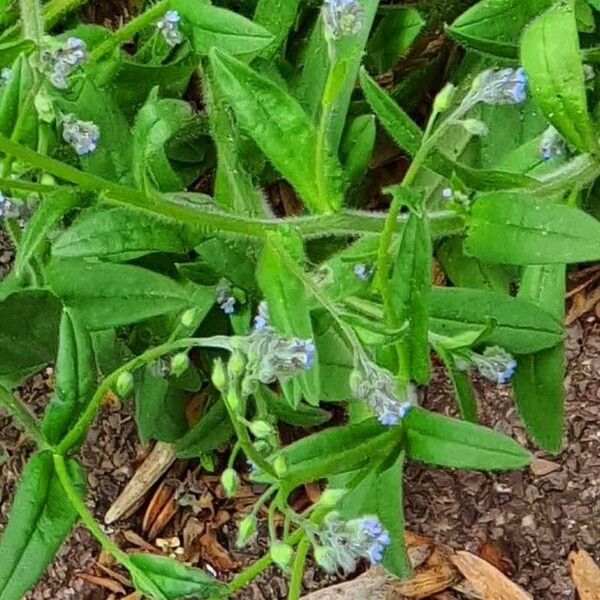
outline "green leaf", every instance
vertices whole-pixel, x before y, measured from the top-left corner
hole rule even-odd
[[[372,78],[367,73],[363,68],[360,73],[360,82],[367,101],[385,129],[399,147],[407,152],[411,157],[415,155],[420,147],[422,139],[422,133],[420,128]]]
[[[524,32],[521,42],[521,61],[528,77],[532,96],[542,112],[567,141],[581,151],[595,150],[598,146],[594,129],[588,110],[583,67],[580,54],[577,26],[572,2],[561,2],[554,5],[528,25]]]
[[[297,95],[313,122],[318,122],[324,101],[329,93],[335,88],[330,111],[331,115],[326,131],[328,146],[335,151],[339,148],[340,141],[346,124],[351,99],[355,89],[359,69],[362,62],[371,29],[379,4],[379,0],[365,0],[361,2],[362,18],[362,26],[358,34],[343,36],[331,41],[332,49],[330,53],[329,42],[326,38],[321,15],[316,21],[303,58],[304,67],[297,91]],[[334,85],[330,88],[329,74],[331,53],[336,57]]]
[[[451,353],[437,343],[435,347],[436,352],[443,362],[446,370],[451,380],[462,420],[473,422],[477,422],[477,414],[478,412],[477,401],[471,381],[466,373],[458,369],[452,357]]]
[[[464,247],[467,253],[485,262],[521,265],[556,263],[560,264],[600,260],[600,223],[593,217],[575,207],[541,201],[520,192],[491,192],[480,196],[474,205],[471,217],[468,221],[468,237]]]
[[[167,277],[136,266],[108,263],[92,263],[76,260],[54,261],[46,270],[47,283],[51,291],[63,301],[64,305],[75,310],[90,329],[104,329],[137,322],[172,311],[183,310],[188,306],[189,294],[183,287]]]
[[[178,11],[182,18],[182,30],[188,34],[195,52],[203,56],[207,55],[213,47],[232,55],[251,56],[256,54],[273,42],[273,35],[263,27],[232,11],[202,2],[191,2],[187,0],[172,0],[171,8]]]
[[[373,66],[379,74],[391,69],[400,58],[410,47],[424,26],[424,20],[416,9],[402,6],[392,6],[384,15],[369,39],[367,59],[368,63]]]
[[[303,483],[329,477],[333,475],[356,470],[371,462],[381,462],[387,458],[400,441],[403,432],[398,428],[384,428],[373,418],[360,423],[330,428],[304,438],[288,446],[276,453],[274,457],[281,456],[288,468],[281,480],[287,489],[292,489]]]
[[[164,192],[179,191],[184,187],[181,177],[176,173],[169,160],[166,151],[166,146],[177,134],[183,130],[191,128],[194,122],[194,111],[189,103],[174,99],[158,99],[158,88],[154,88],[144,106],[137,113],[133,130],[133,173],[137,186],[141,189],[145,189],[147,180],[157,189]]]
[[[431,288],[432,268],[431,264],[432,246],[426,217],[411,212],[405,226],[390,281],[390,302],[394,318],[394,325],[399,326],[408,320],[409,330],[406,345],[408,350],[411,377],[419,383],[424,384],[429,380],[430,374],[429,349],[428,335],[429,331],[429,297]]]
[[[262,26],[272,34],[273,38],[272,42],[265,48],[261,52],[261,56],[266,59],[272,58],[278,51],[286,39],[290,30],[294,24],[300,3],[300,0],[258,0],[254,14],[254,22]]]
[[[482,0],[466,11],[448,27],[449,34],[460,43],[470,48],[499,57],[514,59],[518,58],[518,47],[519,39],[523,30],[533,17],[552,4],[553,0]]]
[[[262,193],[254,183],[250,174],[246,168],[243,158],[244,154],[239,132],[230,112],[224,101],[224,97],[218,87],[214,85],[212,74],[208,69],[204,72],[203,83],[204,96],[207,108],[213,139],[216,146],[218,163],[214,187],[214,201],[218,205],[237,214],[245,214],[249,216],[263,217],[270,215],[270,210]]]
[[[138,431],[141,441],[157,440],[168,443],[173,443],[184,435],[188,430],[188,426],[185,411],[185,395],[183,391],[176,388],[168,379],[154,374],[154,365],[148,365],[141,373],[135,387],[135,418]]]
[[[21,54],[25,56],[29,54],[35,47],[35,43],[33,40],[25,39],[14,42],[7,42],[0,44],[0,68],[10,68]],[[5,14],[4,10],[0,6],[0,14]],[[8,2],[12,4],[12,0]]]
[[[53,255],[62,258],[105,258],[113,261],[125,260],[151,253],[164,252],[183,254],[191,250],[200,237],[183,223],[151,212],[127,207],[117,207],[101,205],[83,211],[67,230],[61,233],[55,241],[52,248]]]
[[[208,410],[208,412],[186,434],[176,441],[175,446],[176,453],[178,457],[183,459],[190,458],[197,458],[202,454],[215,450],[229,441],[233,435],[233,427],[229,418],[226,406],[221,399]]]
[[[532,436],[544,449],[553,452],[559,452],[561,448],[564,418],[564,385],[563,381],[565,366],[564,345],[561,343],[554,347],[534,354],[517,356],[518,367],[512,381],[515,400],[520,415]],[[524,271],[519,292],[519,297],[533,302],[562,321],[564,314],[564,300],[566,276],[564,265],[528,266]]]
[[[226,585],[218,581],[200,569],[189,567],[174,559],[168,557],[148,554],[131,554],[127,566],[136,589],[151,598],[158,600],[175,600],[193,597],[200,599],[205,599],[223,596],[226,590]]]
[[[39,291],[19,291],[10,295],[0,302],[0,383],[7,388],[11,388],[55,359],[61,312],[60,302],[50,293]]]
[[[310,313],[309,296],[303,284],[290,268],[289,263],[299,263],[305,258],[302,242],[294,231],[268,234],[261,254],[257,269],[257,280],[269,307],[269,315],[275,329],[285,336],[314,341],[314,336]],[[286,397],[296,406],[300,398],[296,388],[310,404],[318,405],[320,398],[319,369],[318,358],[315,357],[314,365],[310,370],[295,377],[288,382],[286,387],[293,386],[295,392],[286,391]]]
[[[407,457],[432,465],[465,469],[489,470],[518,469],[530,464],[532,456],[516,442],[504,435],[481,426],[440,415],[414,407],[403,421],[407,438]]]
[[[372,496],[376,501],[376,513],[384,527],[389,533],[392,543],[386,550],[384,555],[383,564],[387,571],[396,577],[405,579],[411,574],[411,566],[405,545],[403,499],[403,469],[405,456],[405,452],[400,452],[395,462],[378,475]]]
[[[76,522],[77,514],[70,504],[65,501],[65,493],[55,472],[51,453],[45,452],[31,457],[23,472],[15,496],[9,519],[0,542],[0,599],[5,600],[21,600],[42,575]],[[78,464],[74,461],[69,461],[68,468],[77,490],[83,495],[84,489],[84,477]]]
[[[344,135],[340,150],[349,187],[357,185],[367,172],[374,148],[376,139],[376,127],[374,115],[360,115],[352,121]]]
[[[79,199],[77,195],[69,191],[61,191],[47,196],[41,201],[34,214],[28,222],[19,245],[14,266],[17,276],[21,276],[28,262],[40,246],[48,233],[54,226],[66,213],[77,205]]]
[[[489,327],[489,331],[482,336],[481,343],[497,344],[516,354],[526,354],[555,346],[563,339],[562,323],[529,301],[490,291],[459,288],[438,288],[434,287],[430,299],[430,325],[433,332],[450,337],[462,333],[467,330],[478,330],[482,327]]]
[[[317,140],[316,128],[298,102],[271,80],[263,77],[236,59],[214,50],[210,56],[214,79],[231,106],[241,127],[250,135],[274,166],[296,189],[311,212],[340,209],[342,201],[342,171],[338,159],[330,153],[327,157],[326,189],[321,190],[316,182],[318,165],[316,156]],[[291,139],[295,140],[293,144],[287,143]]]
[[[331,417],[331,413],[319,408],[300,403],[297,407],[293,408],[278,395],[266,386],[261,386],[256,393],[264,400],[268,411],[280,421],[296,427],[315,427],[326,423]]]
[[[91,339],[89,333],[76,313],[64,310],[61,321],[58,354],[55,368],[56,376],[54,384],[54,393],[46,409],[42,429],[45,436],[51,444],[58,444],[76,421],[86,407],[96,387],[97,379],[95,358]]]
[[[511,282],[510,274],[505,267],[497,265],[491,265],[465,255],[463,248],[464,239],[452,236],[442,241],[436,248],[436,256],[440,263],[444,272],[453,284],[459,287],[482,288],[493,291],[509,293]]]

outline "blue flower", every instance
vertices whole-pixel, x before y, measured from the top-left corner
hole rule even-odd
[[[356,263],[353,268],[354,275],[360,280],[365,282],[369,280],[373,273],[373,267],[364,263]]]
[[[99,128],[92,122],[78,120],[76,116],[72,114],[63,115],[63,138],[67,143],[71,145],[78,155],[83,156],[94,152],[97,148],[100,136]]]
[[[82,63],[87,59],[87,49],[84,41],[75,37],[69,37],[61,46],[52,51],[44,50],[41,55],[41,61],[42,69],[47,75],[51,83],[58,89],[66,89],[68,86],[68,76]]]
[[[361,31],[364,21],[364,11],[358,0],[325,0],[323,7],[323,14],[326,31],[331,37],[336,38],[357,34]]]
[[[257,316],[254,317],[253,328],[253,332],[262,332],[269,328],[269,319],[268,306],[267,302],[263,300],[259,303]]]
[[[566,154],[567,146],[565,140],[553,126],[549,126],[543,133],[540,143],[539,150],[541,157],[545,160],[549,160],[554,157]]]
[[[233,296],[229,296],[220,303],[220,307],[226,315],[231,315],[235,313],[236,300]]]
[[[2,85],[6,85],[9,81],[12,75],[12,69],[8,68],[9,67],[5,67],[1,70],[0,75],[0,81]]]
[[[523,102],[526,98],[526,93],[528,81],[524,68],[520,67],[516,69],[508,68],[498,70],[494,69],[490,69],[481,73],[476,82],[479,87],[477,91],[476,99],[486,104],[494,105],[511,104],[517,104]]]
[[[482,355],[472,352],[468,360],[475,366],[483,377],[500,385],[508,383],[516,371],[517,367],[517,363],[513,356],[501,347],[496,346],[486,348]]]
[[[168,10],[165,14],[157,23],[156,26],[169,46],[174,47],[180,44],[183,39],[179,29],[179,25],[181,18],[178,12],[174,10]]]
[[[407,415],[409,411],[416,403],[416,394],[413,386],[409,385],[403,395],[399,396],[397,389],[397,383],[392,373],[371,362],[365,362],[351,374],[350,386],[356,398],[365,402],[375,414],[382,425],[387,426],[395,426]]]

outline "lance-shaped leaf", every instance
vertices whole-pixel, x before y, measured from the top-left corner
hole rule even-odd
[[[61,319],[58,355],[56,359],[54,393],[46,410],[43,423],[43,433],[51,444],[58,444],[86,407],[92,395],[96,385],[96,363],[91,338],[89,333],[79,317],[75,312],[64,310]]]
[[[451,36],[460,43],[470,48],[499,57],[516,59],[518,55],[518,45],[520,36],[524,28],[534,16],[552,4],[553,0],[482,0],[460,15],[448,29]]]
[[[187,0],[172,0],[171,8],[178,11],[182,18],[182,29],[188,34],[195,52],[201,55],[207,55],[212,47],[233,55],[248,56],[254,55],[267,46],[274,40],[270,32],[260,25],[235,12],[203,2],[191,2]]]
[[[465,469],[493,470],[508,469],[518,469],[530,463],[532,456],[517,443],[505,435],[475,424],[450,418],[414,407],[403,421],[407,438],[406,452],[408,457],[428,464]]]
[[[523,193],[508,192],[491,192],[480,196],[474,205],[471,217],[468,222],[469,229],[465,249],[468,254],[487,262],[520,265],[537,264],[586,262],[600,259],[600,221],[575,207],[541,201]]]
[[[513,379],[515,402],[522,418],[532,436],[543,448],[552,452],[560,451],[562,439],[564,418],[564,384],[563,380],[565,365],[564,344],[560,342],[557,346],[532,354],[517,356],[518,367]],[[566,275],[564,265],[531,265],[524,270],[519,291],[519,297],[533,302],[562,321],[564,314],[564,302]]]
[[[481,290],[458,288],[444,288],[434,287],[430,299],[430,327],[433,332],[450,337],[469,331],[480,331],[482,327],[488,330],[479,338],[482,343],[497,344],[516,354],[526,354],[555,346],[564,338],[561,322],[531,302],[499,293]]]
[[[186,309],[190,296],[184,288],[168,277],[136,266],[107,263],[92,263],[75,260],[54,261],[46,270],[48,287],[63,301],[64,305],[75,310],[90,329],[106,329],[136,322],[171,311]]]
[[[223,597],[226,593],[227,589],[226,585],[216,580],[209,574],[199,569],[187,566],[176,560],[165,556],[159,556],[148,554],[132,554],[126,566],[131,574],[134,585],[138,590],[154,600],[176,600],[188,598],[206,599]]]
[[[274,57],[286,39],[290,30],[294,24],[300,3],[300,0],[258,0],[254,14],[254,22],[262,26],[272,34],[273,39],[266,48],[261,51],[261,57],[268,58]]]
[[[547,118],[569,143],[582,151],[596,150],[598,146],[594,127],[588,111],[583,65],[580,54],[577,23],[572,2],[558,2],[529,24],[525,30],[521,42],[521,61],[529,79],[531,93],[536,103]]]
[[[337,158],[328,152],[325,158],[326,162],[325,177],[321,178],[319,174],[322,165],[317,162],[317,131],[314,124],[296,100],[274,82],[260,75],[241,62],[221,52],[213,50],[210,55],[211,64],[214,80],[231,106],[242,129],[250,135],[279,172],[292,184],[312,212],[339,210],[342,200],[342,170]],[[324,180],[324,186],[317,185],[319,180]]]
[[[0,542],[0,599],[5,600],[22,600],[27,590],[35,584],[52,560],[76,521],[77,513],[65,499],[65,493],[56,474],[51,452],[44,452],[33,457],[27,464],[21,476],[7,525]],[[80,467],[74,460],[68,463],[71,478],[79,492],[83,495],[84,479]]]
[[[429,297],[431,289],[431,264],[432,248],[426,215],[411,211],[405,226],[390,281],[390,300],[395,326],[399,326],[408,320],[409,327],[408,335],[405,343],[408,350],[411,377],[419,383],[424,384],[428,381],[430,374],[428,331],[429,333]]]

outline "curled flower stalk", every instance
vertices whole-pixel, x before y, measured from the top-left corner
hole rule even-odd
[[[517,363],[513,356],[501,347],[497,346],[493,346],[485,349],[483,353],[479,354],[473,351],[469,351],[458,354],[454,357],[455,364],[459,369],[464,371],[472,367],[476,368],[483,377],[499,385],[503,385],[509,382],[512,378],[517,368]]]
[[[364,21],[364,10],[358,0],[325,0],[322,10],[324,23],[326,32],[329,36],[335,39],[358,34],[362,29]]]
[[[73,71],[87,59],[87,48],[84,41],[75,37],[69,37],[62,45],[53,50],[46,50],[41,53],[40,59],[42,72],[44,72],[53,86],[59,89],[63,90],[68,88],[68,78]]]
[[[96,151],[100,138],[100,132],[98,126],[94,123],[90,121],[82,121],[72,114],[68,114],[63,117],[63,138],[75,151],[80,156],[84,156],[92,153]]]
[[[180,44],[184,40],[179,29],[181,18],[178,12],[174,10],[169,10],[164,15],[156,24],[156,28],[162,35],[168,45],[173,48]]]

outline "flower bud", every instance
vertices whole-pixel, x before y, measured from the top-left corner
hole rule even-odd
[[[452,83],[447,83],[441,91],[437,95],[434,101],[433,108],[434,112],[441,113],[445,112],[449,108],[453,98],[455,91],[455,87]]]
[[[285,459],[281,454],[274,459],[273,467],[275,472],[278,477],[284,477],[287,472],[287,464]]]
[[[246,367],[246,359],[242,352],[238,351],[233,351],[229,360],[228,365],[228,370],[232,377],[237,379],[243,375],[245,371]]]
[[[471,119],[466,119],[461,122],[465,130],[471,135],[481,137],[486,136],[489,132],[487,125],[481,120],[477,119],[469,118]]]
[[[236,471],[231,468],[226,468],[223,472],[221,476],[221,483],[223,487],[228,498],[234,497],[239,485],[239,477]]]
[[[190,361],[187,353],[181,352],[172,357],[170,367],[171,374],[177,377],[181,376],[188,368],[190,364]]]
[[[249,424],[249,428],[251,432],[255,437],[259,439],[263,439],[267,438],[273,434],[274,430],[273,426],[267,422],[262,420],[255,420]]]
[[[131,372],[127,371],[123,371],[119,376],[116,383],[116,392],[121,398],[125,398],[130,395],[133,390],[134,384],[134,378]]]
[[[187,328],[191,328],[195,325],[198,318],[198,313],[197,309],[192,308],[185,311],[181,316],[180,321],[183,326]]]
[[[335,552],[332,548],[323,546],[314,546],[314,557],[317,564],[325,571],[329,573],[335,572],[337,569],[337,562]]]
[[[292,547],[288,545],[283,543],[277,542],[272,545],[270,549],[270,554],[273,562],[283,569],[287,569],[291,562],[293,557],[294,552]]]
[[[227,393],[225,400],[231,411],[235,413],[238,411],[240,404],[240,400],[239,395],[236,389],[230,389]]]
[[[324,492],[319,500],[319,505],[325,508],[335,508],[348,492],[344,489],[335,489],[327,488]]]
[[[220,358],[215,361],[213,365],[212,378],[212,382],[216,389],[222,393],[226,392],[228,385],[228,377],[222,360]]]
[[[240,548],[244,547],[249,541],[256,531],[257,523],[256,517],[252,514],[250,514],[241,521],[239,525],[238,534],[236,542],[236,546]]]

